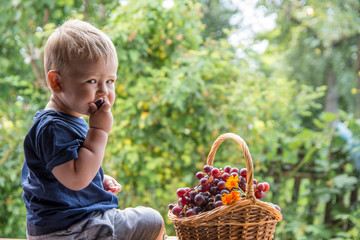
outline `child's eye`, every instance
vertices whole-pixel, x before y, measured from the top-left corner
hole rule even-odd
[[[107,79],[107,84],[110,84],[114,83],[114,80],[110,79],[108,81]]]
[[[86,81],[91,84],[95,83],[95,80],[93,79]]]

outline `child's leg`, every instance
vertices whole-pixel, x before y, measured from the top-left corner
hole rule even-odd
[[[135,240],[139,239],[144,240],[153,240],[162,239],[164,231],[164,223],[163,219],[159,213],[155,210],[150,208],[144,207],[137,207],[135,208],[127,208],[123,210],[115,209],[109,210],[104,214],[109,216],[109,218],[113,217],[114,229],[114,239]]]
[[[30,240],[65,240],[63,239],[70,240],[84,239],[89,240],[113,240],[113,229],[111,225],[105,224],[93,224],[94,220],[102,217],[103,213],[99,211],[96,211],[93,216],[87,219],[84,219],[74,224],[67,229],[62,230],[47,234],[38,236],[31,236],[27,234],[27,239]]]
[[[96,212],[93,216],[88,219],[85,219],[69,227],[68,229],[40,236],[28,236],[28,239],[33,240],[46,240],[50,239],[55,240],[61,240],[65,239],[70,240],[80,239],[95,240],[152,240],[163,239],[164,231],[164,222],[162,217],[156,210],[145,207],[137,207],[135,208],[128,208],[123,210],[117,209],[111,209],[104,212]]]

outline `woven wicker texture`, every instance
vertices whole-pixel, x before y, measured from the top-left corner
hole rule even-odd
[[[236,141],[240,145],[244,155],[247,171],[247,176],[246,197],[241,199],[235,203],[230,205],[224,205],[202,214],[189,217],[177,217],[169,210],[168,217],[174,225],[177,235],[180,240],[203,240],[224,239],[259,240],[270,240],[274,238],[274,234],[277,222],[282,221],[282,216],[280,212],[272,206],[255,198],[254,194],[253,183],[254,176],[253,168],[253,164],[250,152],[244,140],[238,135],[231,133],[225,133],[218,137],[213,144],[207,159],[207,165],[213,165],[216,152],[221,143],[228,138]]]

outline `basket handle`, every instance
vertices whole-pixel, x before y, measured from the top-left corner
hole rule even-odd
[[[231,139],[234,140],[240,145],[244,155],[246,165],[247,173],[246,198],[251,198],[256,199],[254,198],[253,177],[253,164],[250,152],[246,143],[241,137],[235,134],[231,133],[226,133],[221,135],[220,135],[215,141],[212,146],[207,158],[207,164],[212,166],[214,161],[215,155],[218,148],[223,141],[227,139]]]

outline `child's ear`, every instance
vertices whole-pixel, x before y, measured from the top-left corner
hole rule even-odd
[[[61,87],[60,82],[61,78],[59,74],[59,73],[54,70],[52,70],[48,72],[47,79],[49,83],[49,85],[53,92],[57,93],[61,91]]]

